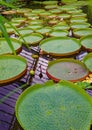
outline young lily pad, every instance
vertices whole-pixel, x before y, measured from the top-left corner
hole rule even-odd
[[[12,51],[7,42],[5,38],[0,38],[0,55],[7,54],[12,54]],[[13,45],[16,52],[19,53],[22,49],[22,45],[20,41],[16,39],[12,38],[10,39],[12,43],[12,45]]]
[[[82,37],[80,40],[81,43],[84,48],[89,51],[92,51],[92,35],[87,35],[89,36]]]
[[[3,84],[7,84],[16,80],[20,78],[26,73],[27,67],[27,62],[23,57],[11,55],[0,55],[0,74],[1,72],[0,77],[0,86]]]
[[[83,59],[84,64],[86,65],[90,72],[92,72],[92,53],[90,53],[86,55]]]
[[[89,130],[92,122],[92,100],[90,96],[82,89],[80,88],[76,85],[70,82],[65,81],[59,82],[61,83],[56,84],[50,81],[42,85],[38,84],[37,84],[26,89],[19,97],[16,104],[15,113],[18,121],[23,129],[28,130],[46,130],[44,129],[51,130]]]
[[[66,56],[74,54],[80,50],[81,46],[81,45],[78,40],[74,39],[76,38],[62,37],[51,37],[53,38],[48,38],[41,41],[40,43],[40,47],[42,50],[44,52],[51,55],[58,56]]]
[[[65,59],[56,60],[49,63],[47,70],[47,76],[51,79],[57,81],[62,80],[66,80],[73,81],[71,82],[81,81],[87,77],[89,73],[88,69],[86,68],[85,64],[84,64],[81,62],[74,59],[69,59],[65,58]]]

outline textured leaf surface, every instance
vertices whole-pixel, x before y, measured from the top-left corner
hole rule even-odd
[[[2,38],[0,38],[0,55],[3,54],[13,53],[12,52],[12,51],[7,42],[6,39]],[[17,49],[21,48],[21,44],[18,40],[14,39],[11,39],[11,42],[14,47],[14,50],[19,50]]]
[[[89,73],[89,72],[85,65],[79,61],[72,59],[63,59],[59,60],[53,61],[49,63],[47,71],[50,76],[48,77],[52,79],[54,79],[51,77],[53,77],[60,80],[60,79],[63,80],[69,80],[73,81],[73,80],[75,81],[76,79],[76,81],[83,78],[83,77],[85,78]]]
[[[23,72],[26,68],[26,60],[24,58],[17,56],[0,56],[0,81],[6,80],[14,77],[20,74],[21,72],[22,74],[22,70]]]
[[[54,38],[50,38],[43,40],[40,44],[41,49],[46,52],[49,53],[53,53],[64,54],[73,52],[81,48],[81,46],[77,40],[72,38],[73,39],[66,37],[56,37]]]
[[[24,130],[89,130],[92,119],[92,100],[90,96],[83,90],[79,88],[75,85],[69,82],[63,81],[61,83],[55,84],[51,82],[49,84],[49,82],[43,85],[35,85],[32,87],[30,87],[22,93],[22,94],[19,98],[16,105],[16,114],[17,118]]]

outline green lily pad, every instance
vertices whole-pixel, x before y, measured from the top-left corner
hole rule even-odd
[[[80,40],[81,43],[84,48],[89,51],[92,51],[92,35],[87,35],[89,36],[82,37]]]
[[[47,33],[48,33],[52,30],[51,27],[45,27],[43,28],[35,30],[37,31],[35,32],[40,33],[44,35]]]
[[[77,0],[71,0],[73,1],[69,0],[62,0],[62,3],[65,4],[69,4],[77,2]]]
[[[33,9],[32,12],[34,14],[39,14],[43,12],[45,12],[45,10],[43,9]]]
[[[81,46],[81,45],[78,40],[74,39],[76,38],[62,37],[51,37],[53,38],[48,38],[41,41],[40,43],[40,47],[42,50],[42,51],[47,53],[51,55],[58,56],[66,56],[74,54],[80,50]]]
[[[0,38],[0,55],[7,54],[12,54],[12,51],[7,42],[5,38]],[[13,46],[14,46],[14,50],[18,53],[22,50],[22,45],[20,41],[16,39],[12,38],[10,39]]]
[[[80,22],[78,23],[83,22],[87,22],[88,21],[87,18],[83,17],[73,17],[75,18],[71,18],[70,21],[71,23],[78,22],[76,23]]]
[[[17,119],[21,126],[24,130],[46,130],[44,129],[51,130],[89,130],[92,120],[92,100],[90,96],[82,89],[70,82],[65,81],[59,82],[61,83],[56,84],[50,81],[42,85],[37,84],[26,89],[19,97],[17,101],[15,110]]]
[[[86,64],[84,64],[81,62],[77,60],[73,59],[66,58],[64,59],[56,60],[49,63],[47,70],[47,76],[51,79],[57,81],[64,80],[68,80],[74,82],[81,81],[86,78],[89,74],[89,72],[85,65]]]
[[[49,36],[59,37],[62,36],[60,37],[68,36],[68,31],[66,30],[52,30],[49,34]]]
[[[48,10],[55,9],[57,9],[58,6],[56,5],[46,5],[44,8]]]
[[[28,24],[35,25],[39,25],[43,24],[44,21],[42,20],[32,20],[28,22]]]
[[[56,14],[60,14],[62,11],[61,10],[57,8],[57,9],[48,10],[51,11],[49,12]]]
[[[29,34],[23,35],[23,37],[27,44],[32,45],[34,46],[39,44],[39,42],[43,39],[43,35],[42,35],[38,33],[33,33]],[[20,36],[19,40],[22,42],[24,42],[21,38]]]
[[[75,9],[77,9],[77,7],[76,6],[68,5],[64,5],[60,7],[59,8],[63,11],[67,11]]]
[[[18,29],[19,34],[16,32],[14,33],[17,35],[24,35],[33,33],[33,30],[29,28],[25,27],[27,28],[22,28]]]
[[[87,17],[87,14],[83,13],[75,13],[77,14],[72,14],[72,18],[79,17]]]
[[[79,14],[83,12],[82,9],[73,9],[68,11],[66,12],[72,15],[77,14]]]
[[[79,38],[85,36],[92,35],[92,29],[91,28],[88,28],[84,29],[77,29],[73,30],[73,34],[74,36]]]
[[[0,77],[0,85],[5,84],[7,84],[16,80],[20,78],[26,73],[27,63],[27,62],[23,57],[11,55],[0,55],[0,74],[1,72]]]
[[[48,23],[50,25],[54,25],[58,24],[59,20],[49,20]]]
[[[57,5],[57,1],[52,0],[54,1],[53,2],[51,1],[43,1],[42,4],[47,5]]]
[[[86,65],[90,72],[92,72],[92,53],[90,53],[86,55],[83,59],[84,64]]]
[[[30,23],[27,27],[33,30],[39,29],[43,27],[43,25],[39,25],[35,24],[37,25],[33,24],[31,25]]]
[[[19,18],[21,17],[17,18],[12,18],[11,22],[17,22],[15,23],[19,22],[17,23],[21,22],[25,22],[27,19],[23,17]]]
[[[62,24],[58,25],[60,24],[53,26],[53,30],[69,30],[70,29],[69,25],[65,24],[60,23]]]
[[[71,29],[80,29],[89,28],[90,27],[90,23],[82,22],[83,23],[79,23],[75,22],[77,23],[73,23],[69,26],[71,26]]]
[[[60,14],[57,16],[61,19],[64,19],[65,20],[70,18],[71,17],[70,14],[64,13]]]

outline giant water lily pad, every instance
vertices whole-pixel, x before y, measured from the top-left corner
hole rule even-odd
[[[71,17],[70,14],[64,13],[60,14],[57,16],[61,19],[64,19],[65,20],[70,18]]]
[[[19,34],[16,32],[15,31],[16,35],[23,35],[32,33],[34,31],[32,29],[25,27],[27,28],[21,28],[18,30]]]
[[[43,25],[39,25],[35,24],[37,25],[33,24],[31,25],[30,23],[27,27],[33,30],[39,29],[43,27]]]
[[[12,17],[11,22],[16,22],[20,23],[21,22],[25,22],[27,19],[23,17],[16,17],[18,18],[13,18]]]
[[[87,35],[89,36],[82,37],[80,41],[81,41],[82,46],[87,50],[90,51],[92,51],[92,35]]]
[[[86,28],[82,29],[77,29],[73,30],[73,34],[74,36],[79,38],[84,36],[91,35],[92,35],[92,28]]]
[[[57,5],[57,1],[52,1],[54,2],[50,1],[43,1],[42,4],[47,5]]]
[[[52,30],[49,34],[50,36],[59,37],[60,36],[61,37],[68,36],[68,33],[70,33],[66,30]]]
[[[60,23],[60,24],[53,26],[53,30],[69,30],[70,28],[70,26],[69,25]]]
[[[90,27],[90,23],[82,22],[83,23],[79,23],[75,22],[77,23],[73,23],[69,26],[71,26],[71,29],[85,29]]]
[[[52,29],[52,28],[48,26],[49,27],[44,27],[36,30],[37,33],[40,33],[44,35],[48,34]]]
[[[26,42],[26,43],[30,45],[34,45],[34,46],[38,44],[39,44],[39,42],[43,39],[43,35],[42,35],[38,33],[30,33],[32,34],[27,34],[23,36],[23,38]],[[23,42],[24,42],[21,38],[20,36],[20,40]]]
[[[3,55],[1,56],[0,57],[0,74],[1,72],[0,77],[0,86],[3,84],[7,84],[16,80],[20,78],[26,73],[27,63],[27,62],[23,57],[11,55]]]
[[[5,54],[12,54],[13,53],[10,47],[5,38],[0,38],[0,55]],[[20,41],[16,39],[12,38],[10,39],[13,46],[14,46],[14,50],[18,53],[22,50],[22,45]]]
[[[15,111],[16,109],[16,116],[18,121],[24,130],[46,130],[44,129],[51,130],[89,130],[92,122],[92,100],[90,96],[83,90],[77,86],[72,83],[65,81],[59,82],[61,83],[56,84],[50,81],[42,85],[39,85],[37,84],[25,90],[19,97],[17,101]]]
[[[91,73],[92,71],[92,53],[90,53],[86,55],[83,59],[83,61]]]
[[[58,7],[57,5],[46,5],[44,8],[48,10],[55,9],[59,8]]]
[[[75,18],[71,18],[70,21],[71,23],[78,22],[76,23],[80,22],[79,23],[83,22],[87,22],[87,18],[83,17],[73,17]]]
[[[54,37],[52,38],[48,38],[44,40],[43,39],[40,43],[40,47],[42,50],[42,51],[51,55],[58,56],[66,56],[74,54],[80,50],[81,46],[81,45],[78,40],[74,39],[76,38],[62,37]]]
[[[79,17],[87,17],[87,14],[83,13],[75,13],[77,14],[72,14],[72,18]]]
[[[89,72],[85,65],[81,62],[73,59],[59,59],[61,60],[56,60],[49,63],[47,70],[47,76],[52,79],[56,81],[63,80],[68,80],[73,82],[80,81],[86,78],[87,75],[88,77]]]
[[[64,5],[59,7],[62,11],[67,11],[77,9],[77,7],[76,6],[68,5]]]
[[[62,0],[62,3],[65,4],[70,4],[78,2],[76,1],[78,0],[71,0],[73,1],[69,0]]]

